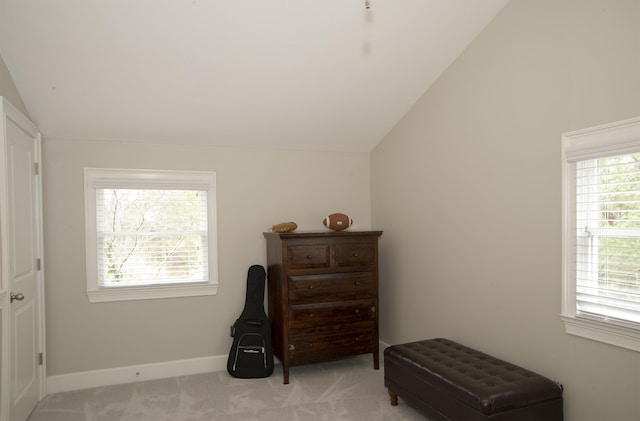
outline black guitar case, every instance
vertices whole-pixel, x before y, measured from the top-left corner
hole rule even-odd
[[[271,335],[271,325],[264,309],[264,302],[266,271],[261,265],[253,265],[248,270],[245,306],[240,316],[231,327],[231,335],[234,339],[228,358],[227,369],[230,375],[237,378],[261,378],[270,376],[274,369],[274,360]]]

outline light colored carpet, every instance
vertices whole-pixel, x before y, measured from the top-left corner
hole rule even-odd
[[[50,395],[40,402],[30,417],[28,421],[235,421],[272,420],[282,421],[293,420],[308,421],[325,420],[329,421],[426,420],[400,398],[399,406],[391,407],[384,383],[384,369],[373,370],[371,355],[348,359],[320,364],[291,367],[289,386],[282,384],[282,368],[277,364],[273,376],[263,379],[234,379],[225,371],[89,389]]]

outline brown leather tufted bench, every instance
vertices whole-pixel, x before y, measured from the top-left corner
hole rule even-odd
[[[539,420],[550,421],[563,419],[563,409],[562,386],[549,379],[525,369],[446,339],[439,338],[391,346],[384,350],[385,385],[388,389],[392,405],[397,405],[398,396],[426,414],[430,419],[461,420]]]

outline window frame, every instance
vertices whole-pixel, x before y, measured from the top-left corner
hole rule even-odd
[[[640,117],[562,134],[562,227],[562,291],[561,318],[564,323],[566,333],[637,351],[640,351],[640,327],[637,323],[610,320],[578,313],[576,303],[576,263],[575,259],[577,247],[576,232],[576,163],[579,161],[640,152]]]
[[[166,298],[212,295],[217,294],[218,284],[216,172],[131,169],[96,168],[84,168],[86,277],[87,295],[90,303],[103,302]],[[103,187],[115,188],[182,189],[207,190],[207,228],[208,278],[206,282],[188,283],[166,283],[135,286],[101,286],[99,282],[98,270],[98,244],[96,190]]]

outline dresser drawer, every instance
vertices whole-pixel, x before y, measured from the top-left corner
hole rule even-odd
[[[335,251],[335,266],[338,267],[363,266],[370,266],[376,264],[376,243],[371,242],[353,243],[341,243],[339,242],[334,245]]]
[[[315,304],[292,305],[289,309],[289,326],[291,329],[300,328],[312,328],[315,326],[336,325],[346,323],[355,323],[375,319],[375,304],[373,300],[357,300],[355,301],[335,302],[331,303]]]
[[[290,269],[301,269],[324,268],[329,268],[331,264],[330,253],[331,248],[329,244],[322,244],[308,245],[291,245],[287,247],[286,260],[287,258],[287,264]]]
[[[375,274],[372,272],[354,272],[352,273],[326,274],[294,276],[289,277],[288,291],[289,299],[291,304],[317,303],[325,302],[372,299],[376,296]]]
[[[361,330],[357,331],[347,331],[323,333],[319,334],[293,335],[289,338],[289,347],[288,351],[291,364],[304,364],[312,362],[321,361],[361,354],[371,352],[373,347],[373,336],[371,330]]]

